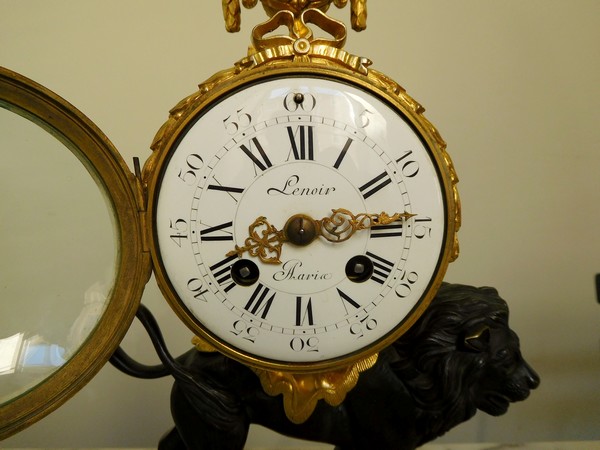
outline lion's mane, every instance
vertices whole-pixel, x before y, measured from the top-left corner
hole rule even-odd
[[[403,382],[413,397],[416,409],[416,426],[421,437],[420,445],[441,435],[453,427],[471,418],[477,410],[475,389],[487,363],[488,358],[485,352],[475,352],[466,348],[465,339],[487,327],[508,327],[508,307],[505,301],[501,299],[494,288],[459,285],[452,285],[444,283],[425,314],[411,328],[405,335],[394,344],[394,348],[400,357],[393,365],[392,369]]]

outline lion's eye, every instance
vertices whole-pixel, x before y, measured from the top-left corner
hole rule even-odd
[[[507,359],[509,357],[509,353],[508,349],[502,349],[496,353],[496,359],[501,360]]]

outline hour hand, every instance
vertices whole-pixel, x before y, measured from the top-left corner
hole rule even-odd
[[[247,251],[251,256],[258,256],[261,261],[265,263],[276,264],[281,264],[280,258],[283,244],[286,240],[284,231],[277,230],[274,226],[270,224],[264,216],[259,216],[249,227],[249,236],[245,241],[242,247],[236,245],[233,251],[228,252],[226,256],[241,256]]]

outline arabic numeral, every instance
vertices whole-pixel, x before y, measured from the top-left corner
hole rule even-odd
[[[306,93],[307,94],[290,92],[285,97],[283,103],[284,108],[289,112],[298,112],[300,111],[309,112],[313,111],[316,106],[316,98],[312,94]]]
[[[260,330],[256,327],[248,325],[244,320],[238,320],[233,323],[233,330],[230,331],[232,334],[252,343],[255,343],[256,339],[260,335]]]
[[[374,114],[372,112],[368,110],[364,110],[359,116],[359,126],[364,129],[370,125],[371,121],[369,116]]]
[[[350,333],[358,339],[364,337],[365,334],[376,329],[378,324],[377,320],[370,317],[371,316],[366,316],[366,317],[355,323],[351,325],[350,329]]]
[[[294,337],[290,342],[290,347],[293,351],[297,353],[304,352],[318,352],[319,339],[316,337],[303,338],[299,337]]]
[[[170,238],[177,246],[181,248],[182,240],[188,239],[188,226],[187,222],[183,219],[178,219],[174,221],[171,219],[169,224],[170,232]]]
[[[429,217],[420,217],[414,219],[414,225],[413,232],[414,236],[418,239],[423,239],[426,237],[431,237],[431,233],[432,229],[431,225],[432,219]]]
[[[196,154],[189,154],[186,159],[186,167],[180,170],[178,177],[183,181],[190,186],[195,184],[197,179],[197,173],[204,165],[203,159],[200,155]]]
[[[195,298],[204,302],[208,301],[204,298],[204,294],[208,292],[201,280],[197,278],[192,278],[188,281],[187,286],[194,297]]]
[[[395,289],[395,292],[398,297],[404,299],[411,295],[412,290],[412,286],[417,282],[419,277],[417,273],[413,271],[414,272],[404,272],[400,279],[401,283],[398,284]]]
[[[228,134],[233,135],[239,131],[251,125],[253,119],[251,115],[247,113],[243,112],[245,108],[241,108],[231,115],[223,119],[223,124]]]
[[[414,178],[418,174],[420,169],[418,161],[408,158],[413,154],[413,150],[409,150],[404,153],[404,155],[396,160],[396,163],[401,164],[401,168],[402,174],[406,177],[410,178]]]

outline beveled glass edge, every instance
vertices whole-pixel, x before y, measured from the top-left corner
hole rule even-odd
[[[0,67],[0,103],[9,110],[34,122],[65,144],[80,160],[99,186],[108,201],[114,223],[117,249],[115,280],[104,312],[93,332],[69,361],[42,382],[32,389],[0,407],[0,440],[4,439],[34,423],[60,406],[90,381],[107,361],[122,340],[134,317],[144,288],[150,274],[150,257],[145,245],[142,215],[143,201],[141,186],[112,144],[94,123],[68,102],[39,84],[11,70]]]

